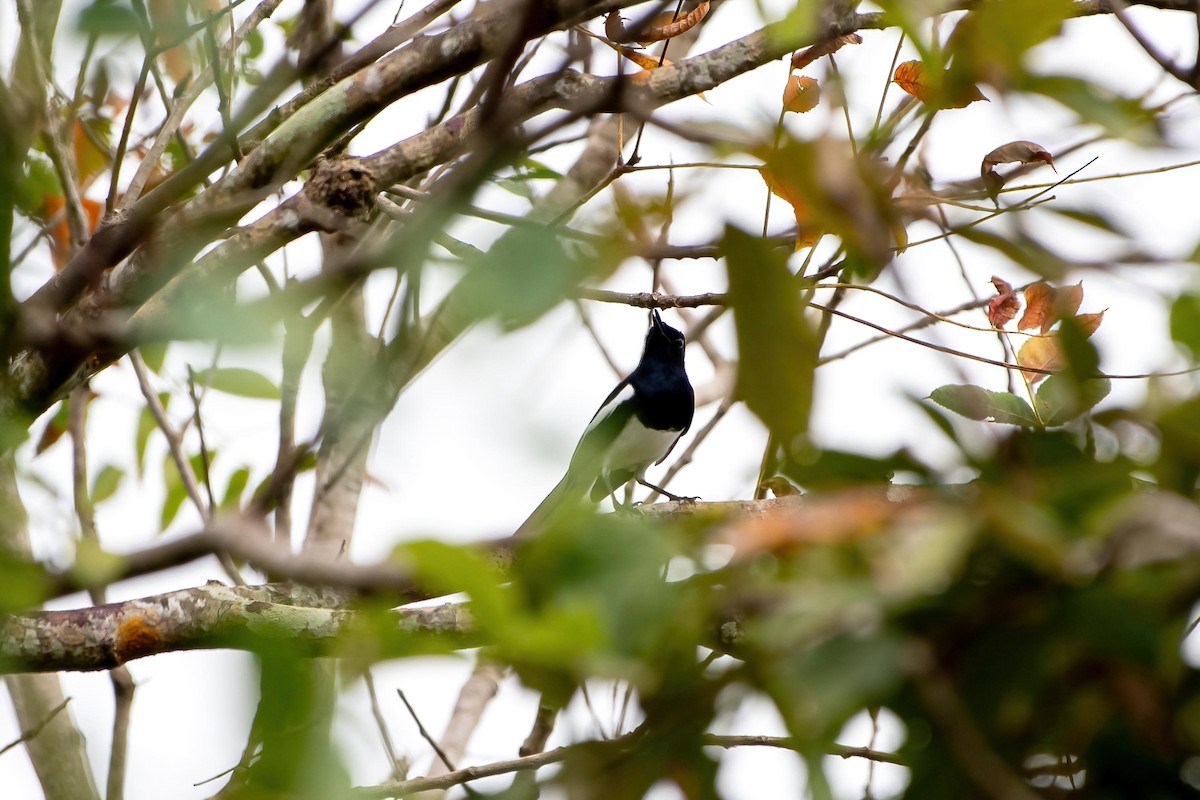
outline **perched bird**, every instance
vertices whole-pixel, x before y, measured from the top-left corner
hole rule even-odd
[[[694,415],[694,392],[685,370],[685,336],[662,321],[657,309],[652,314],[641,359],[634,371],[617,385],[594,415],[576,447],[566,474],[517,531],[519,537],[535,532],[553,512],[568,502],[577,502],[587,496],[597,503],[633,479],[673,500],[684,499],[645,481],[644,474],[648,467],[663,461],[690,426]]]

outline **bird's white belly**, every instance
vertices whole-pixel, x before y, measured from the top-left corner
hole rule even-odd
[[[635,469],[639,477],[646,468],[663,457],[680,435],[680,431],[660,431],[647,428],[633,415],[625,425],[607,450],[601,471],[606,473],[611,470]]]

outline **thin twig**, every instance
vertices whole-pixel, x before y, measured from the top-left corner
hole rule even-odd
[[[390,763],[393,780],[402,780],[406,777],[409,765],[407,759],[402,759],[398,756],[379,703],[371,670],[368,668],[364,673],[364,682],[367,689],[372,713],[379,731],[382,745]]]
[[[42,721],[32,728],[24,732],[14,740],[0,748],[0,757],[9,751],[37,737],[46,726],[60,713],[66,708],[71,699],[68,697],[53,709],[49,713]]]
[[[409,712],[418,729],[420,735],[432,748],[437,756],[446,767],[453,772],[457,770],[448,756],[442,749],[436,740],[426,729],[402,689],[397,688],[397,694]],[[427,787],[430,788],[439,788],[437,787]]]

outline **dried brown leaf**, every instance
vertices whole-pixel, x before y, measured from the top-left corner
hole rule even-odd
[[[608,13],[605,19],[605,34],[610,41],[620,43],[628,43],[632,41],[631,38],[624,25],[624,21],[617,10],[613,10]]]
[[[1006,144],[994,149],[985,156],[981,164],[981,176],[985,175],[999,164],[1014,163],[1026,164],[1039,162],[1047,164],[1054,168],[1053,158],[1047,149],[1033,142],[1024,140],[1018,140]]]
[[[821,42],[813,45],[793,56],[791,65],[794,70],[802,69],[817,59],[834,53],[847,44],[861,44],[862,36],[856,33],[852,33]]]
[[[783,106],[786,111],[798,113],[803,113],[811,110],[819,104],[821,93],[819,82],[813,78],[805,76],[791,75],[783,92]]]
[[[1015,317],[1016,313],[1019,309],[1019,304],[1011,284],[994,275],[991,280],[997,291],[997,296],[989,300],[987,307],[987,316],[990,324],[996,328],[1002,328]]]
[[[703,20],[710,10],[710,1],[701,3],[685,16],[678,18],[671,14],[665,14],[654,20],[646,29],[638,39],[639,43],[643,45],[648,45],[658,41],[673,38],[693,28]]]

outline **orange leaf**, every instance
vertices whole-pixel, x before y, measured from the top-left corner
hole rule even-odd
[[[820,237],[820,232],[814,228],[808,204],[804,197],[796,188],[781,180],[765,167],[761,167],[758,171],[771,192],[785,201],[792,207],[798,230],[795,245],[796,250],[814,245]]]
[[[996,289],[998,294],[987,303],[987,316],[990,324],[996,328],[1002,328],[1013,319],[1019,307],[1019,302],[1016,297],[1011,284],[994,275],[991,280]]]
[[[672,14],[664,14],[654,20],[647,28],[638,40],[641,45],[648,45],[658,41],[675,37],[694,27],[702,21],[710,10],[710,3],[706,1],[701,3],[694,9],[682,18],[677,18]]]
[[[1017,362],[1019,366],[1045,370],[1060,371],[1065,365],[1057,334],[1048,335],[1029,339],[1019,350],[1017,356]],[[1026,376],[1030,383],[1034,384],[1047,377],[1045,373],[1025,371]]]
[[[804,76],[791,75],[783,93],[783,106],[786,111],[802,113],[812,110],[820,103],[820,85],[816,79]]]
[[[52,260],[56,270],[61,269],[68,261],[73,251],[69,227],[64,213],[66,201],[62,195],[48,195],[43,198],[44,213],[47,219],[59,218],[50,231]],[[83,196],[81,203],[88,227],[89,233],[95,229],[103,211],[103,204]]]
[[[1046,333],[1054,323],[1077,312],[1083,297],[1083,290],[1081,282],[1071,286],[1056,288],[1043,281],[1032,285],[1025,290],[1026,311],[1018,324],[1018,330],[1039,329],[1040,333]]]
[[[902,90],[934,108],[945,109],[962,108],[974,102],[987,99],[975,85],[969,85],[949,95],[945,90],[947,72],[934,81],[927,76],[921,61],[913,60],[898,65],[892,79]]]
[[[1047,283],[1042,281],[1027,287],[1024,291],[1026,309],[1018,323],[1017,328],[1022,331],[1038,328],[1041,333],[1046,333],[1055,320],[1054,315],[1055,290]]]
[[[893,82],[905,92],[923,101],[927,101],[931,94],[929,89],[926,85],[924,72],[921,62],[915,60],[904,62],[897,66],[893,76]]]
[[[653,56],[625,47],[621,47],[617,50],[623,56],[636,64],[646,70],[653,70],[663,66],[670,66],[672,62],[664,59],[660,65],[658,57]]]
[[[817,43],[792,57],[791,65],[794,70],[799,70],[821,57],[833,54],[847,44],[861,44],[862,38],[858,33],[852,33]]]

